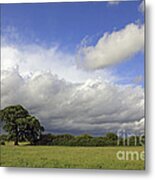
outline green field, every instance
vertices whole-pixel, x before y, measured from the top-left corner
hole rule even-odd
[[[144,161],[140,160],[117,160],[116,153],[121,150],[122,151],[135,151],[140,152],[144,150],[144,147],[75,147],[53,146],[28,146],[24,145],[20,146],[7,145],[5,146],[1,146],[1,166],[10,167],[35,167],[42,168],[40,167],[49,168],[83,168],[106,169],[129,169],[144,170]]]

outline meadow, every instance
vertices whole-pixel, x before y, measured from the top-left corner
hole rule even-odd
[[[143,170],[144,168],[144,163],[141,159],[137,160],[118,160],[115,154],[119,151],[136,151],[140,153],[144,150],[144,147],[107,147],[83,147],[49,146],[31,146],[27,145],[13,146],[12,144],[8,144],[1,147],[1,166],[6,167],[24,167],[47,168],[81,168],[92,169],[90,168],[99,169],[119,169],[128,170],[126,169]]]

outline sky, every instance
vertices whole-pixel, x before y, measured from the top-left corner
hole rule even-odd
[[[121,128],[133,131],[144,131],[144,29],[144,1],[126,1],[124,2],[89,2],[59,3],[5,4],[1,5],[1,58],[2,90],[1,94],[2,98],[2,107],[14,104],[21,104],[29,110],[33,114],[39,118],[41,122],[45,127],[46,131],[56,133],[67,133],[78,134],[83,133],[98,134],[102,134],[106,131],[113,131]]]

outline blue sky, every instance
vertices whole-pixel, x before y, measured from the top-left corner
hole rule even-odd
[[[22,35],[33,37],[32,39],[22,37],[26,40],[24,41],[34,41],[35,38],[48,45],[49,45],[53,42],[57,42],[64,46],[70,46],[68,47],[74,50],[76,47],[86,35],[91,36],[89,37],[96,35],[98,39],[104,32],[111,32],[115,28],[119,30],[127,24],[138,21],[139,19],[142,24],[144,22],[143,18],[143,14],[138,11],[137,9],[140,3],[139,1],[134,2],[123,2],[117,5],[110,5],[106,2],[95,2],[89,3],[85,2],[81,3],[56,3],[34,4],[22,4],[2,5],[2,34],[7,26],[12,26],[16,28]]]
[[[2,31],[2,36],[7,36],[12,43],[20,43],[21,41],[26,44],[33,43],[38,43],[48,47],[54,44],[58,44],[62,51],[66,51],[70,53],[76,53],[78,47],[82,40],[87,36],[90,40],[89,45],[95,45],[99,38],[106,32],[111,32],[115,30],[119,30],[128,24],[138,22],[142,24],[144,23],[144,14],[137,10],[141,2],[139,1],[135,1],[131,2],[123,2],[116,5],[111,5],[106,2],[96,2],[88,3],[90,2],[76,3],[56,3],[34,4],[7,4],[1,5],[2,13],[1,25]],[[114,67],[114,71],[123,77],[129,78],[129,77],[133,78],[136,76],[144,76],[144,56],[142,52],[139,52],[137,55],[132,57],[132,59]],[[14,35],[10,35],[10,28],[12,28],[15,33],[18,33],[18,38]],[[123,83],[127,83],[131,80],[127,80]],[[143,85],[143,81],[141,84]]]
[[[140,131],[144,129],[144,31],[144,7],[142,1],[128,1],[112,4],[105,2],[62,3],[22,4],[5,4],[1,5],[1,29],[2,45],[1,50],[2,58],[2,107],[14,104],[21,104],[28,109],[33,114],[37,116],[48,131],[65,133],[68,132],[77,134],[80,133],[103,134],[103,131],[115,130],[121,127],[127,129],[136,130]]]

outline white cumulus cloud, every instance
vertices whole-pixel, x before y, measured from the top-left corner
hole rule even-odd
[[[111,5],[117,5],[121,2],[117,0],[112,0],[114,1],[108,1],[108,4]]]
[[[138,52],[143,50],[144,46],[144,25],[139,25],[131,23],[131,24],[126,25],[126,27],[118,31],[115,31],[111,33],[104,33],[104,35],[100,38],[95,46],[91,46],[81,47],[79,50],[78,57],[77,55],[78,62],[80,67],[84,67],[84,68],[93,70],[97,69],[101,69],[121,62],[131,57]]]
[[[51,70],[53,74],[58,74],[60,78],[64,78],[68,81],[75,82],[82,82],[90,78],[96,79],[101,77],[109,81],[114,80],[115,78],[111,73],[111,72],[106,70],[103,72],[87,72],[77,68],[75,56],[66,52],[62,52],[59,48],[54,46],[50,47],[49,48],[37,45],[25,45],[18,46],[20,45],[14,45],[6,44],[1,46],[1,69],[4,70],[10,70],[14,68],[17,68],[22,76],[29,76],[33,73],[39,72],[42,71],[46,72]]]
[[[112,81],[111,75],[106,73],[103,78],[98,78],[98,74],[94,72],[89,73],[76,69],[73,62],[74,57],[67,53],[62,52],[56,48],[47,48],[33,45],[19,47],[10,45],[4,45],[1,50],[2,63],[1,72],[1,104],[2,108],[14,104],[20,104],[27,108],[30,112],[39,118],[41,122],[45,127],[46,131],[55,132],[83,133],[100,134],[107,130],[116,130],[120,128],[129,129],[133,131],[144,131],[144,121],[140,120],[144,117],[144,90],[141,86],[125,85],[116,84]],[[110,82],[106,79],[111,79]]]
[[[140,3],[140,4],[138,8],[138,10],[142,13],[144,13],[145,7],[145,5],[144,0]]]
[[[139,121],[144,115],[144,90],[139,86],[135,87],[127,85],[127,86],[120,85],[104,82],[100,80],[88,80],[82,83],[72,83],[61,79],[57,76],[52,74],[51,72],[37,73],[25,79],[19,73],[17,69],[10,71],[2,71],[2,84],[1,101],[2,107],[14,104],[21,104],[29,110],[29,111],[40,119],[46,130],[51,131],[61,130],[63,132],[80,132],[101,133],[107,130],[119,129],[121,126],[125,129],[130,129],[135,130],[140,127],[141,131],[145,126],[140,126]]]

